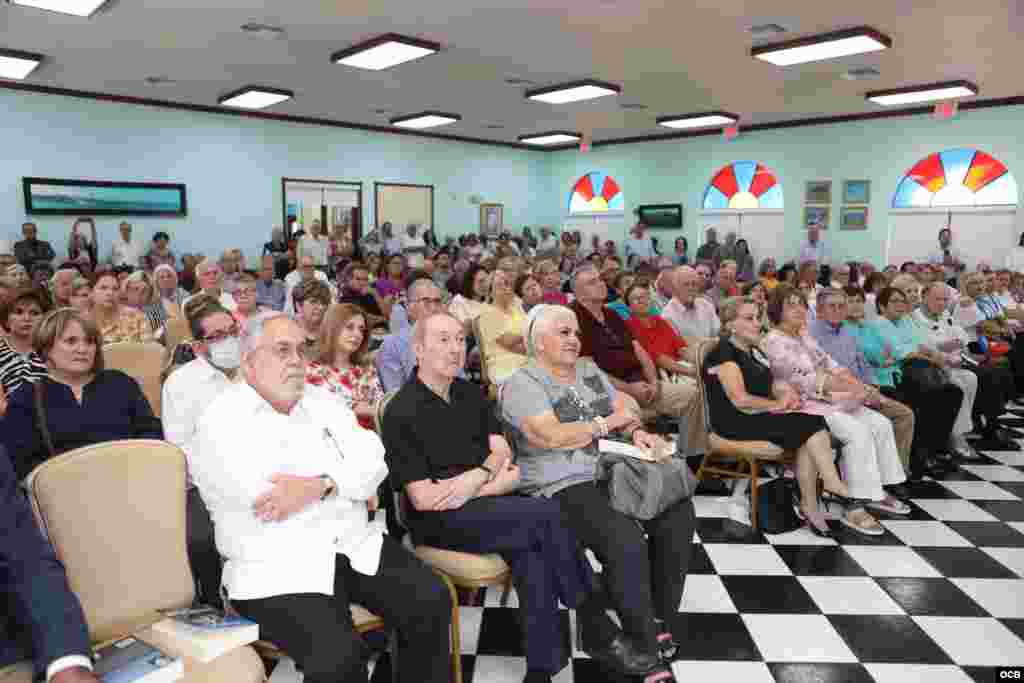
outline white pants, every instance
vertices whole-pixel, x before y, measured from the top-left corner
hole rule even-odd
[[[849,488],[851,497],[880,500],[887,496],[881,486],[895,484],[905,481],[906,477],[896,446],[892,424],[888,418],[873,410],[862,407],[853,412],[847,413],[838,410],[824,417],[832,433],[843,445],[841,463],[844,478]]]
[[[950,374],[950,381],[963,391],[963,399],[952,431],[953,435],[960,436],[970,432],[973,428],[972,413],[975,399],[978,389],[978,379],[976,375],[968,370],[958,369],[951,369]]]

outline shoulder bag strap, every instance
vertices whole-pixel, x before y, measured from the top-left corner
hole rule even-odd
[[[44,444],[51,458],[57,456],[53,443],[52,437],[48,428],[44,406],[44,377],[33,382],[34,402],[34,414],[36,425],[40,432]]]

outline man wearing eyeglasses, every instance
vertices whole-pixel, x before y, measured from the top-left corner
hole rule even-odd
[[[239,327],[232,314],[210,297],[191,304],[187,309],[191,320],[192,348],[197,357],[176,370],[167,378],[162,391],[162,417],[166,440],[182,449],[190,464],[199,419],[212,402],[225,390],[239,381],[240,348]],[[208,513],[190,478],[187,506],[188,557],[197,579],[199,591],[204,602],[216,605],[220,603],[221,560],[214,543],[213,527]]]
[[[444,311],[444,306],[441,290],[427,277],[411,282],[406,291],[406,308],[410,324],[396,333],[387,335],[384,339],[377,357],[378,374],[384,390],[388,392],[399,388],[412,376],[416,361],[412,343],[415,322]]]

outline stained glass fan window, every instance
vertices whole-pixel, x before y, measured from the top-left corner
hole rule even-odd
[[[590,172],[579,179],[574,185],[570,194],[568,210],[570,214],[575,213],[591,213],[624,212],[624,197],[620,187],[612,177],[600,172]]]
[[[892,204],[893,208],[920,208],[937,207],[1015,205],[1018,201],[1018,190],[1016,182],[1006,166],[985,152],[968,148],[957,148],[930,155],[913,166],[899,183]]]
[[[765,166],[755,161],[738,161],[724,167],[713,177],[705,192],[703,204],[703,209],[784,209],[781,187],[774,174]]]

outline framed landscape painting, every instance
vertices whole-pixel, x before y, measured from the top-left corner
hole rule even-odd
[[[805,204],[831,204],[831,196],[832,180],[814,180],[806,182],[805,197]]]
[[[868,226],[868,207],[844,207],[841,212],[840,230],[866,230]]]
[[[828,229],[830,218],[830,209],[827,207],[805,206],[804,213],[804,228],[806,229],[813,225],[818,225],[823,229]]]
[[[180,217],[187,215],[186,185],[172,183],[120,182],[24,177],[23,188],[26,212],[32,214],[69,215],[162,216]]]
[[[844,180],[843,199],[844,204],[865,205],[870,203],[870,180]]]

